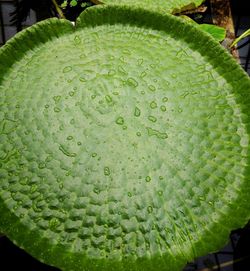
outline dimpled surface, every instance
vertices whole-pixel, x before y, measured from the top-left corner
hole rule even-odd
[[[204,0],[161,0],[157,1],[151,0],[103,0],[99,2],[110,5],[118,5],[136,7],[140,7],[151,11],[153,10],[158,12],[176,14],[174,13],[179,13],[182,11],[193,9],[201,5]],[[97,1],[93,0],[94,4]]]
[[[172,17],[121,8],[91,8],[78,19],[76,32],[66,21],[50,20],[43,22],[21,34],[3,49],[1,57],[9,66],[1,72],[0,148],[0,210],[3,215],[0,225],[1,229],[15,242],[40,260],[67,270],[179,270],[187,261],[222,246],[232,228],[242,226],[249,218],[247,197],[249,186],[246,181],[249,157],[248,118],[244,105],[248,106],[249,79],[221,48],[206,35]],[[9,64],[13,47],[25,52]],[[37,42],[31,49],[28,41],[33,39],[30,35],[35,35]],[[216,61],[209,53],[214,50]],[[167,25],[175,25],[171,30]],[[125,24],[128,17],[131,23]],[[196,44],[192,39],[201,41]],[[38,42],[43,38],[47,42]],[[232,73],[235,80],[230,80]]]

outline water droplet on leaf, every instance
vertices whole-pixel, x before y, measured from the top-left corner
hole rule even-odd
[[[156,90],[155,86],[151,85],[148,86],[148,87],[150,91],[154,92]]]
[[[138,86],[138,82],[133,78],[131,77],[127,79],[127,83],[131,86],[136,87]]]
[[[150,104],[150,107],[153,109],[157,108],[157,103],[154,101],[153,100]]]
[[[116,120],[116,124],[121,125],[125,124],[124,123],[124,121],[123,117],[118,117]]]
[[[111,173],[109,167],[104,167],[104,174],[105,176],[109,176]]]
[[[160,105],[160,110],[163,112],[167,111],[166,110],[166,106],[162,105],[161,107]]]
[[[149,120],[152,122],[156,122],[157,120],[157,118],[153,116],[149,116],[148,119]]]
[[[141,113],[140,109],[137,107],[135,107],[134,116],[139,117]]]
[[[151,177],[150,176],[146,176],[145,180],[147,181],[145,182],[150,182],[151,181]]]
[[[63,69],[63,73],[67,73],[71,71],[72,69],[72,67],[71,66],[67,66]]]

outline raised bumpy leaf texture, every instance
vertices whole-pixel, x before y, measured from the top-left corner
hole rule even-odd
[[[205,34],[173,17],[122,8],[91,8],[78,19],[76,32],[68,22],[54,19],[43,22],[22,33],[4,47],[1,52],[0,117],[0,179],[0,209],[2,216],[0,227],[10,238],[40,260],[67,270],[179,270],[188,261],[223,245],[231,229],[243,225],[249,217],[249,204],[247,200],[249,189],[247,181],[249,161],[249,79],[224,50]]]

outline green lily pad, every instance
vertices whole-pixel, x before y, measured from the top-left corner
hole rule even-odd
[[[249,194],[249,132],[250,80],[239,66],[224,49],[207,34],[171,15],[161,15],[143,10],[103,6],[90,8],[81,15],[75,27],[67,20],[50,19],[39,23],[14,36],[0,51],[0,211],[1,215],[0,230],[19,246],[41,261],[65,270],[82,270],[97,271],[101,270],[128,271],[180,270],[186,263],[196,257],[218,249],[224,245],[231,230],[244,225],[250,217]]]
[[[90,0],[94,3],[113,5],[118,5],[132,7],[143,8],[150,11],[155,11],[165,13],[169,13],[174,14],[179,13],[183,11],[190,10],[194,9],[200,6],[204,1],[205,0],[177,0],[179,1],[173,0],[162,0],[158,1],[148,0],[103,0],[101,1],[97,0]]]

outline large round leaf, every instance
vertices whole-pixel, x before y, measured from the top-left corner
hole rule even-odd
[[[204,1],[205,0],[177,0],[179,1],[173,0],[160,0],[156,1],[152,0],[100,0],[102,1],[96,0],[90,0],[94,3],[97,4],[118,5],[133,7],[142,8],[152,11],[155,11],[163,13],[169,13],[174,14],[179,13],[183,11],[190,10],[194,9],[200,6]]]
[[[0,162],[0,229],[14,242],[42,261],[65,270],[142,270],[180,270],[185,263],[198,256],[220,248],[226,241],[230,230],[244,225],[249,218],[249,129],[250,83],[247,76],[233,59],[208,35],[170,15],[165,16],[140,10],[114,7],[89,8],[81,15],[75,28],[66,20],[50,19],[40,23],[20,33],[0,50],[0,124]]]

